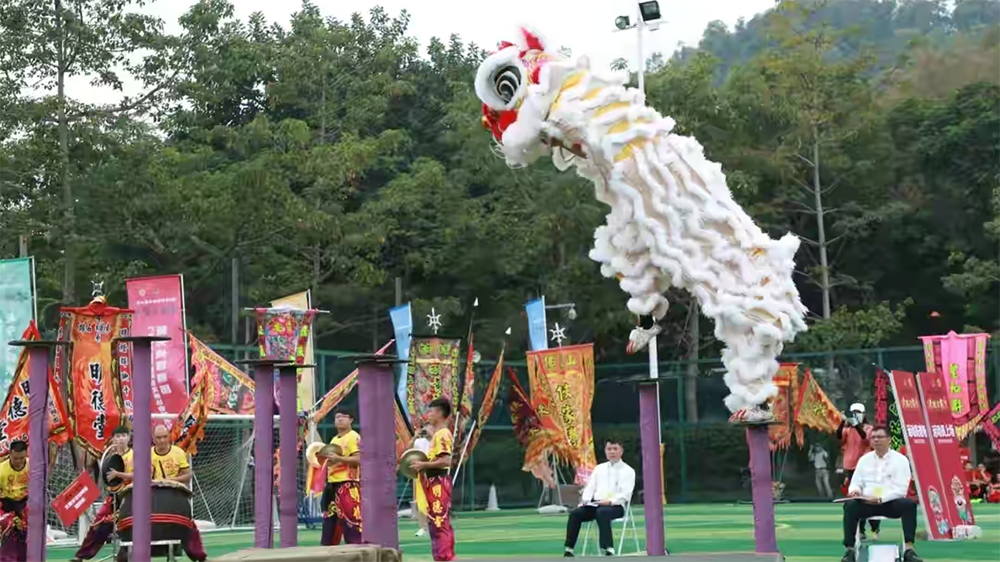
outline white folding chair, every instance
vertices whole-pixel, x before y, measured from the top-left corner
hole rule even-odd
[[[626,536],[630,526],[635,544],[636,553],[640,553],[640,548],[637,530],[635,524],[634,517],[631,510],[631,500],[625,504],[623,517],[616,519],[612,521],[612,531],[614,531],[614,523],[621,523],[621,531],[618,543],[618,547],[615,552],[616,556],[621,556],[623,552],[623,548]],[[587,522],[584,532],[584,542],[582,547],[581,556],[586,556],[589,539],[592,533],[592,529],[594,520]],[[597,554],[600,555],[599,546],[597,546]]]
[[[863,520],[856,531],[855,544],[855,552],[858,562],[895,562],[901,559],[901,550],[899,545],[883,543],[879,543],[872,539],[862,541],[861,536],[861,526],[872,520],[883,521],[889,521],[893,520],[882,516],[874,516]]]

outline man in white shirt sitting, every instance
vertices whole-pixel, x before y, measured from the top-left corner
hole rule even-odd
[[[603,554],[610,556],[614,556],[614,543],[611,527],[611,522],[624,516],[624,507],[631,499],[635,483],[635,471],[621,460],[623,448],[619,440],[610,438],[605,442],[605,454],[608,462],[597,465],[591,475],[582,493],[580,506],[570,512],[567,527],[564,557],[572,557],[582,523],[596,520],[599,530],[599,547]]]
[[[903,562],[923,562],[913,549],[917,522],[917,507],[914,501],[906,497],[911,477],[911,469],[907,457],[891,449],[888,431],[884,426],[876,426],[869,433],[870,443],[874,450],[863,455],[858,462],[849,486],[848,497],[859,498],[844,503],[843,527],[844,531],[844,544],[848,549],[841,562],[855,562],[855,541],[859,523],[873,516],[881,516],[893,519],[901,519],[903,529],[905,548]]]

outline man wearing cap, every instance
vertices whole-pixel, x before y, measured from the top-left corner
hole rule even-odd
[[[872,427],[867,421],[865,414],[865,406],[860,403],[855,403],[850,406],[849,413],[841,423],[836,432],[836,436],[841,442],[841,453],[845,482],[850,482],[861,457],[872,450],[868,438]],[[872,532],[877,538],[880,528],[880,521],[874,520],[869,522]],[[861,535],[865,534],[862,520],[861,527]]]

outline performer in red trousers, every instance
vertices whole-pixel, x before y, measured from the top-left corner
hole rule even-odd
[[[429,422],[433,429],[433,435],[427,461],[414,460],[410,464],[411,468],[418,472],[420,485],[416,494],[418,506],[428,519],[428,528],[432,544],[432,556],[435,561],[450,561],[455,559],[455,536],[450,520],[450,511],[452,499],[452,484],[450,474],[451,461],[453,450],[453,437],[447,423],[452,411],[452,404],[446,399],[440,398],[430,402],[428,414]]]
[[[114,531],[117,508],[115,495],[109,493],[98,512],[94,522],[88,531],[80,547],[71,562],[78,562],[96,557],[100,551],[108,542]],[[113,450],[124,456],[131,458],[129,445],[130,437],[129,430],[123,426],[119,426],[112,433],[112,446]],[[123,550],[118,553],[117,560],[122,561],[127,559],[127,551]]]

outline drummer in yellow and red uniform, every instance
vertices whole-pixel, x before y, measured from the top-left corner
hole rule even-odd
[[[97,514],[94,522],[88,531],[80,547],[71,562],[77,562],[94,558],[109,540],[114,531],[117,507],[114,494],[109,493]],[[131,460],[132,452],[129,447],[130,435],[128,428],[119,425],[112,433],[111,451],[121,454],[129,459],[125,470],[131,473]],[[127,560],[127,549],[121,549],[118,554],[118,560]],[[122,474],[113,470],[108,472],[110,477],[112,473]]]
[[[330,443],[339,446],[341,454],[328,456],[328,473],[327,482],[322,495],[323,524],[321,538],[321,545],[335,545],[340,543],[341,534],[347,544],[362,544],[362,528],[360,482],[360,436],[352,427],[354,415],[345,410],[338,410],[335,414],[335,424],[338,434]]]
[[[169,481],[186,484],[190,481],[192,476],[185,452],[180,448],[171,443],[169,430],[164,425],[158,425],[154,428],[153,435],[154,445],[151,452],[152,468],[152,481]],[[197,562],[203,562],[207,557],[197,527],[193,524],[186,540],[182,541],[182,546],[189,558]],[[109,478],[117,477],[130,482],[134,480],[133,467],[133,451],[124,454],[125,472],[109,471]]]
[[[22,562],[27,559],[27,543],[26,539],[27,517],[26,509],[29,485],[29,473],[27,443],[18,439],[10,443],[8,459],[0,463],[0,562]]]

